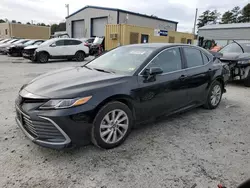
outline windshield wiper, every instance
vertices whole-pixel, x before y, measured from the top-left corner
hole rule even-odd
[[[113,71],[109,71],[102,69],[96,68],[92,68],[95,70],[102,72],[111,73],[116,73]]]
[[[245,53],[243,48],[239,43],[234,40],[232,41],[237,44],[241,49],[243,52],[244,53]]]

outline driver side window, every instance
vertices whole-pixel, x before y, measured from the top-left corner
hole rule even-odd
[[[179,48],[170,48],[172,49],[168,49],[164,50],[159,54],[155,56],[155,57],[148,66],[147,69],[149,69],[152,67],[158,67],[162,69],[163,71],[163,73],[173,72],[174,71],[181,70],[182,68],[182,63],[181,59],[180,50]]]

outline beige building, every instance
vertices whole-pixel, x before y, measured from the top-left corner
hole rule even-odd
[[[33,25],[22,24],[10,23],[0,23],[0,38],[8,38],[15,37],[19,38],[36,39],[49,39],[50,37],[51,31],[50,27]]]
[[[105,50],[109,50],[118,46],[123,45],[133,44],[144,43],[176,43],[193,44],[194,40],[194,36],[193,34],[174,31],[167,31],[164,36],[159,36],[158,32],[160,31],[157,29],[146,27],[142,27],[133,25],[123,24],[108,24],[110,25],[106,25],[105,34]]]

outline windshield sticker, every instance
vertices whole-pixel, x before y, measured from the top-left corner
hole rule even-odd
[[[130,51],[130,54],[141,55],[145,54],[147,52],[143,51]]]

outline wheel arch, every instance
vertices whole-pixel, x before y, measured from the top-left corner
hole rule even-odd
[[[48,51],[44,50],[40,51],[39,50],[38,54],[45,53],[46,53],[50,56],[48,57],[51,57],[50,53]]]
[[[117,101],[122,103],[126,105],[131,111],[133,115],[134,120],[136,119],[135,112],[135,108],[133,103],[133,99],[128,95],[122,94],[116,94],[118,95],[114,95],[109,97],[105,99],[100,103],[97,106],[94,110],[94,115],[96,115],[101,108],[108,103],[113,101]],[[94,117],[93,118],[94,120]]]
[[[77,50],[75,54],[75,56],[78,52],[82,52],[86,55],[85,51],[83,50]]]
[[[215,81],[217,81],[221,83],[222,84],[223,92],[225,88],[225,85],[224,80],[222,76],[217,76],[211,84]]]

